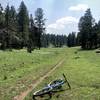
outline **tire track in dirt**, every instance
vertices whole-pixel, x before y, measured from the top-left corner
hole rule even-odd
[[[20,94],[20,95],[14,97],[13,100],[24,100],[24,99],[28,94],[29,93],[37,86],[47,77],[54,71],[63,64],[63,63],[65,59],[64,57],[62,60],[61,60],[55,65],[51,68],[51,70],[46,73],[36,81],[32,84],[31,83],[31,87],[30,87],[25,91],[21,93]]]

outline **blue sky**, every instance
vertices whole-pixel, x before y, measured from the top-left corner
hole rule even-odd
[[[25,3],[28,9],[29,13],[32,13],[34,17],[34,13],[36,9],[40,7],[43,8],[45,14],[45,18],[48,20],[46,22],[47,32],[55,34],[67,34],[73,31],[78,31],[78,27],[77,27],[79,19],[83,14],[84,16],[84,13],[87,8],[91,8],[92,14],[93,16],[96,20],[97,22],[100,18],[100,7],[99,0],[23,0]],[[4,8],[7,4],[8,1],[9,3],[9,5],[14,5],[17,10],[22,0],[0,0],[0,2]]]

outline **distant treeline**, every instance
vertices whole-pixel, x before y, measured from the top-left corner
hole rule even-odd
[[[37,8],[36,12],[35,10],[35,14],[34,19],[31,13],[30,16],[29,16],[27,8],[22,0],[18,10],[17,12],[15,8],[16,7],[7,5],[5,9],[4,10],[1,4],[0,5],[0,49],[5,50],[7,49],[12,50],[13,48],[16,49],[22,49],[23,47],[27,48],[27,51],[31,53],[31,51],[35,49],[39,49],[42,47],[50,47],[48,46],[59,47],[66,46],[70,47],[77,46],[81,46],[83,50],[84,49],[94,49],[100,47],[100,20],[97,24],[95,21],[93,17],[92,16],[90,9],[87,9],[87,10],[84,15],[84,16],[81,17],[78,25],[79,29],[79,31],[76,35],[75,32],[70,33],[68,36],[64,35],[60,35],[48,34],[45,33],[45,28],[46,30],[45,23],[46,19],[44,17],[44,13],[42,8]]]
[[[47,34],[43,34],[41,38],[42,47],[50,47],[48,46],[56,47],[60,47],[67,46],[67,36],[65,35],[61,35]]]

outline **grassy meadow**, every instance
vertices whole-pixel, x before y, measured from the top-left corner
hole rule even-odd
[[[67,85],[66,83],[63,87],[64,91],[56,93],[52,96],[51,100],[100,100],[100,54],[95,52],[95,50],[84,51],[79,49],[79,47],[74,47],[76,48],[66,48],[65,52],[61,52],[64,53],[65,53],[65,60],[63,64],[52,73],[52,75],[48,76],[43,82],[30,93],[28,95],[25,99],[26,100],[32,100],[32,93],[37,90],[40,89],[48,83],[55,79],[63,77],[62,74],[62,73],[66,73],[65,74],[71,86],[71,90],[68,89]],[[43,98],[39,98],[36,100],[48,100],[45,98],[49,98],[46,96]]]
[[[23,49],[24,50],[13,50],[12,52],[8,51],[0,51],[0,100],[12,100],[14,96],[18,95],[21,92],[27,90],[27,89],[30,85],[32,83],[41,76],[45,74],[47,72],[57,63],[62,59],[64,55],[65,49],[58,49],[54,48],[52,49],[50,48],[46,49],[42,48],[41,50],[36,50],[31,53],[27,53],[27,51]]]
[[[14,97],[22,92],[26,90],[30,87],[30,84],[34,83],[38,78],[44,75],[53,67],[64,58],[65,58],[64,62],[49,76],[45,78],[43,82],[42,82],[30,93],[26,96],[25,100],[32,100],[32,93],[37,90],[41,88],[53,80],[59,78],[63,78],[62,73],[66,73],[65,74],[71,86],[71,90],[68,90],[67,84],[66,83],[63,87],[64,91],[56,93],[53,95],[51,100],[100,100],[100,54],[95,52],[95,50],[84,51],[79,48],[80,47],[76,47],[74,48],[43,48],[40,50],[36,50],[31,53],[27,53],[27,51],[23,49],[24,50],[13,50],[12,52],[8,51],[0,51],[0,100],[13,100]],[[45,99],[49,97],[46,97],[42,98],[38,98],[38,100],[47,100]]]

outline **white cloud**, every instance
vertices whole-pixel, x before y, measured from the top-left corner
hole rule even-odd
[[[53,23],[55,24],[51,24],[46,27],[50,29],[55,29],[59,30],[64,28],[66,27],[62,24],[58,23]]]
[[[69,7],[69,10],[74,11],[85,11],[89,8],[87,4],[77,4],[79,5]]]
[[[68,30],[69,27],[71,32],[72,30],[73,32],[72,27],[74,27],[77,25],[79,19],[71,16],[66,16],[68,17],[59,18],[61,19],[56,20],[56,22],[51,24],[47,26],[47,32],[49,33],[53,33],[57,34],[58,33],[62,33],[63,34],[65,32],[69,32],[65,30]],[[74,28],[74,29],[75,29],[76,28]]]
[[[65,24],[69,24],[74,22],[77,23],[78,21],[79,20],[74,17],[70,16],[67,17],[65,17],[57,20],[56,23]]]

